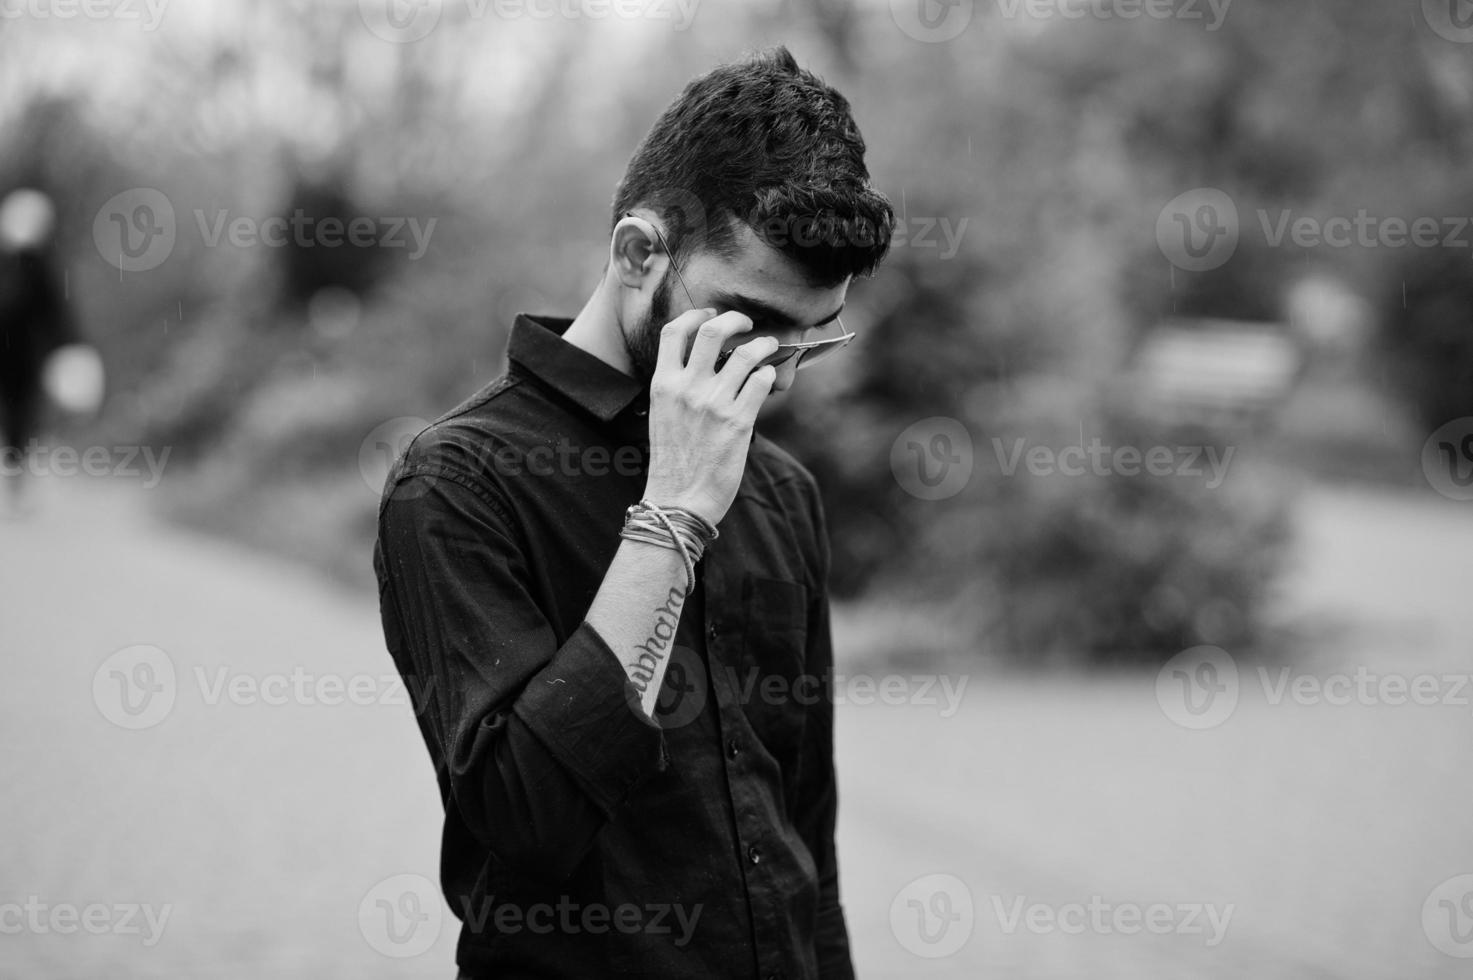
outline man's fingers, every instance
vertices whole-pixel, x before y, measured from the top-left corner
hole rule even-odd
[[[678,371],[686,364],[685,353],[691,333],[715,313],[713,309],[692,309],[681,314],[664,326],[661,331],[660,345],[657,357],[657,371],[669,370]]]
[[[759,411],[771,391],[777,375],[777,368],[772,365],[766,365],[751,372],[747,377],[736,400],[739,413],[744,419],[754,422]]]
[[[751,319],[743,314],[733,311],[728,311],[705,321],[696,331],[695,338],[687,364],[701,376],[714,371],[715,360],[727,339],[739,333],[751,330],[753,325]]]
[[[717,373],[718,385],[728,398],[735,398],[755,366],[762,360],[774,353],[779,345],[777,339],[769,335],[764,335],[750,340],[733,349],[724,365]]]

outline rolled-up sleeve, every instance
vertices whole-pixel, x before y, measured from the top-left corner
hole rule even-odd
[[[470,831],[507,866],[542,879],[563,880],[578,866],[599,830],[647,777],[669,764],[662,731],[638,709],[639,697],[614,653],[585,619],[560,645],[548,620],[528,590],[530,568],[508,509],[494,489],[457,470],[442,467],[398,470],[380,509],[375,563],[379,573],[381,610],[391,653],[414,693],[415,709],[449,799]]]

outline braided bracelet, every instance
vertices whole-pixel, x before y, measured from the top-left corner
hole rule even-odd
[[[678,526],[682,526],[692,531],[706,542],[714,540],[720,535],[718,529],[703,517],[687,509],[678,507],[662,508],[644,499],[629,508],[629,513],[637,517],[662,513]]]
[[[680,554],[687,571],[686,597],[692,593],[696,584],[695,563],[700,560],[707,543],[719,536],[719,531],[708,521],[696,514],[681,508],[664,509],[644,499],[627,509],[625,525],[620,534],[622,538],[653,544],[675,550]]]
[[[685,594],[690,596],[695,584],[695,564],[703,550],[702,542],[682,526],[678,529],[666,515],[659,513],[648,515],[638,515],[631,518],[621,536],[630,539],[643,541],[678,551],[687,572],[687,586]]]
[[[676,507],[662,508],[646,500],[642,500],[626,509],[626,522],[650,527],[654,526],[665,527],[667,522],[688,533],[688,539],[701,548],[719,537],[719,531],[714,525],[698,514],[683,508]]]

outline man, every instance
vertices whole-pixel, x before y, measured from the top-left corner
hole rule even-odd
[[[457,955],[462,977],[852,977],[836,862],[827,537],[816,484],[806,469],[752,428],[765,397],[793,385],[797,368],[844,345],[839,315],[852,276],[872,273],[887,250],[894,219],[890,204],[869,185],[862,139],[843,98],[779,50],[696,78],[662,115],[633,156],[614,202],[609,263],[596,290],[573,321],[519,315],[510,334],[507,373],[419,434],[391,471],[381,506],[375,559],[387,645],[411,689],[446,807],[440,878],[448,903],[463,923]],[[652,513],[682,517],[679,529]]]

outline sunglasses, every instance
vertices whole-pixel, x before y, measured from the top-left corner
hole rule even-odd
[[[773,353],[756,364],[753,369],[769,365],[780,365],[796,357],[796,369],[806,368],[840,350],[855,338],[856,334],[844,327],[842,322],[836,315],[835,320],[842,333],[839,337],[822,340],[779,345]],[[658,228],[652,224],[661,246],[671,260],[671,267],[693,309],[699,307],[683,279],[673,254]],[[715,369],[720,370],[735,348],[721,351],[715,360]],[[631,211],[625,216],[633,216]]]

